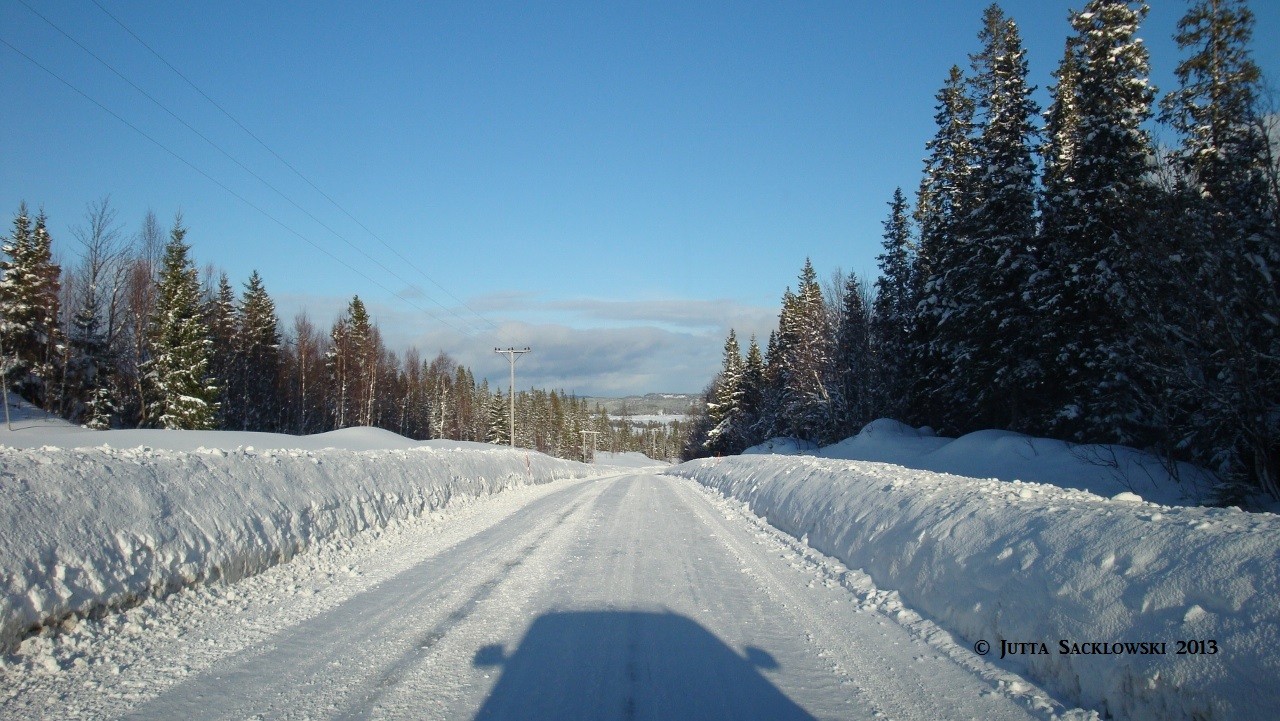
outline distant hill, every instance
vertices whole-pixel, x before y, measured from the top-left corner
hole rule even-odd
[[[612,417],[661,415],[676,416],[689,415],[692,408],[701,403],[700,394],[650,393],[642,396],[630,396],[618,398],[592,397],[585,397],[589,409],[594,410],[597,405],[604,408]]]

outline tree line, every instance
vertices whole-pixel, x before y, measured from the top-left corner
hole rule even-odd
[[[721,371],[705,392],[706,414],[690,426],[684,457],[733,452],[780,434],[823,444],[848,436],[876,417],[890,417],[953,435],[993,427],[1079,442],[1127,444],[1206,467],[1220,476],[1224,503],[1258,491],[1280,498],[1280,162],[1261,72],[1250,56],[1253,16],[1244,0],[1195,0],[1177,26],[1178,87],[1158,100],[1149,80],[1148,53],[1137,35],[1148,6],[1120,0],[1092,0],[1069,17],[1071,27],[1043,115],[1027,82],[1027,63],[1016,23],[995,4],[986,9],[968,73],[954,65],[936,97],[936,134],[927,144],[922,179],[912,203],[899,188],[892,194],[873,288],[852,275],[824,290],[807,260],[795,291],[785,291],[778,323],[763,353],[753,337],[743,358],[739,339],[730,331]],[[1178,147],[1157,147],[1148,128],[1153,117],[1177,136]]]
[[[285,332],[261,277],[255,270],[237,293],[226,274],[197,270],[180,213],[166,231],[152,212],[146,215],[137,233],[127,237],[108,198],[89,204],[82,224],[71,231],[79,246],[79,263],[66,271],[55,260],[47,218],[21,204],[0,249],[0,367],[6,387],[49,412],[94,429],[141,427],[176,429],[220,429],[312,434],[353,426],[379,426],[410,438],[509,443],[510,398],[443,352],[427,360],[413,347],[400,354],[388,348],[362,300],[356,295],[326,333],[302,312]],[[684,434],[679,424],[635,426],[562,391],[533,389],[515,392],[516,445],[567,458],[591,458],[581,430],[597,431],[593,447],[614,451],[644,451],[657,458],[675,458]]]

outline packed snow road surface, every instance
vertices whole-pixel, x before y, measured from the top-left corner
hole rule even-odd
[[[2,718],[257,719],[870,719],[1043,718],[1067,712],[1034,685],[975,656],[856,572],[849,571],[687,479],[641,473],[518,488],[444,514],[361,535],[350,547],[311,553],[236,584],[193,589],[26,643],[47,643],[45,666],[5,667],[0,704]]]

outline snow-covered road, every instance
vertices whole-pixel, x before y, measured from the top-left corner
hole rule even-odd
[[[6,668],[0,702],[2,718],[575,719],[1041,718],[1065,711],[1033,684],[985,662],[856,573],[847,570],[688,479],[641,473],[518,488],[444,514],[365,534],[348,547],[310,553],[237,584],[188,590],[100,620],[84,622],[50,640],[49,667]]]

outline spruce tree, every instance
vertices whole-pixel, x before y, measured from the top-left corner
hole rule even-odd
[[[1257,103],[1264,92],[1261,71],[1253,60],[1249,46],[1255,18],[1243,0],[1198,0],[1179,22],[1176,40],[1181,49],[1192,51],[1175,69],[1180,86],[1161,101],[1162,119],[1179,132],[1184,142],[1177,158],[1205,201],[1218,242],[1253,236],[1257,244],[1270,221],[1269,194],[1267,183],[1268,142]]]
[[[1258,488],[1280,498],[1280,422],[1274,411],[1280,404],[1280,281],[1280,243],[1268,179],[1270,152],[1257,102],[1263,93],[1261,72],[1250,56],[1253,15],[1242,0],[1203,0],[1193,3],[1178,25],[1177,43],[1188,54],[1175,70],[1180,86],[1162,100],[1162,119],[1178,131],[1184,143],[1174,157],[1181,171],[1180,199],[1168,208],[1165,222],[1175,231],[1162,234],[1168,255],[1158,277],[1166,281],[1151,298],[1156,311],[1142,316],[1153,347],[1163,352],[1146,356],[1143,375],[1168,427],[1166,444],[1175,455],[1212,467],[1230,484],[1225,501]]]
[[[26,378],[34,363],[36,343],[36,300],[35,296],[36,278],[29,268],[32,252],[31,221],[24,201],[15,214],[11,233],[5,237],[0,249],[8,256],[8,260],[0,260],[0,321],[0,342],[4,352],[3,365],[4,382],[6,391]]]
[[[1061,431],[1055,419],[1059,411],[1070,404],[1070,395],[1066,381],[1068,373],[1063,364],[1062,346],[1066,341],[1064,331],[1054,325],[1054,307],[1060,300],[1067,278],[1064,269],[1070,269],[1070,237],[1078,223],[1078,210],[1073,202],[1076,184],[1076,162],[1080,141],[1080,119],[1079,84],[1084,62],[1079,51],[1080,37],[1067,37],[1059,64],[1053,75],[1057,82],[1049,87],[1051,102],[1045,114],[1044,142],[1040,149],[1042,168],[1041,192],[1038,198],[1040,225],[1036,244],[1038,267],[1028,282],[1028,309],[1037,317],[1036,327],[1042,338],[1030,357],[1040,371],[1040,382],[1034,403],[1022,425],[1029,433],[1047,435]]]
[[[724,348],[723,362],[714,399],[707,406],[707,413],[711,423],[705,443],[706,450],[715,455],[725,455],[739,453],[746,446],[740,446],[740,440],[743,434],[740,425],[742,421],[743,363],[739,344],[734,330],[730,329]]]
[[[792,300],[792,307],[784,312],[780,325],[781,336],[785,345],[783,352],[784,364],[780,375],[782,396],[781,411],[786,421],[786,430],[790,436],[818,444],[831,439],[833,413],[838,399],[831,395],[838,392],[837,384],[831,376],[834,335],[829,324],[821,289],[811,262],[807,259],[799,277],[798,291]]]
[[[329,372],[331,387],[331,414],[335,428],[368,424],[372,385],[376,376],[375,365],[379,350],[373,326],[365,306],[358,296],[354,296],[345,314],[336,321],[330,334],[332,344],[326,355],[326,365]]]
[[[246,283],[235,319],[235,350],[239,396],[235,400],[240,429],[269,431],[275,430],[280,411],[277,395],[278,381],[281,372],[279,322],[273,301],[268,294],[260,276],[255,269]]]
[[[39,280],[38,299],[41,305],[37,315],[40,344],[34,374],[44,388],[41,394],[44,410],[55,411],[62,407],[62,382],[67,349],[60,308],[60,283],[61,267],[52,261],[52,239],[47,229],[47,218],[42,209],[37,215],[33,229],[34,266]]]
[[[764,380],[761,392],[760,411],[754,432],[759,439],[765,440],[787,433],[785,417],[782,406],[784,394],[783,389],[786,379],[786,358],[791,336],[783,332],[782,328],[791,325],[790,316],[794,311],[795,297],[789,286],[783,293],[779,319],[779,328],[771,331],[767,344],[764,358],[765,364]]]
[[[1055,160],[1047,181],[1045,234],[1042,240],[1044,263],[1035,288],[1036,311],[1044,317],[1044,344],[1047,349],[1045,387],[1062,391],[1047,410],[1042,425],[1051,432],[1074,440],[1138,444],[1148,435],[1151,419],[1143,417],[1132,381],[1140,354],[1134,331],[1146,260],[1145,235],[1151,231],[1146,211],[1154,201],[1146,178],[1152,143],[1142,125],[1149,117],[1153,91],[1148,82],[1147,50],[1136,35],[1147,6],[1118,0],[1092,0],[1070,19],[1076,33],[1060,71],[1057,92],[1072,91],[1072,98],[1055,98],[1054,109],[1064,113],[1070,108],[1071,137],[1060,137],[1065,127],[1050,128],[1051,145],[1059,151],[1069,149],[1070,157]]]
[[[242,421],[243,413],[238,404],[243,395],[241,384],[242,368],[236,353],[235,338],[235,318],[236,312],[234,291],[226,273],[219,273],[217,289],[205,300],[203,310],[211,341],[210,375],[220,381],[221,392],[218,400],[222,418],[221,425],[225,428],[243,429]]]
[[[199,302],[200,289],[196,270],[188,255],[190,248],[184,241],[186,230],[179,215],[174,222],[165,251],[156,292],[155,307],[149,330],[149,346],[151,355],[144,368],[146,382],[150,392],[150,416],[161,429],[213,429],[216,425],[220,389],[217,379],[210,376],[212,344]]]
[[[911,232],[906,198],[898,187],[890,203],[889,217],[883,222],[883,252],[877,257],[881,276],[877,279],[870,326],[871,366],[869,370],[868,407],[864,415],[866,422],[878,417],[887,417],[903,421],[909,420],[912,408],[911,395],[917,387],[921,359],[927,358],[927,338],[917,337],[917,300],[920,289],[916,287],[911,254]],[[851,336],[849,340],[856,343],[856,337]]]
[[[839,387],[840,407],[837,413],[835,432],[836,440],[854,434],[869,420],[872,404],[869,395],[872,383],[871,332],[868,309],[865,304],[863,287],[856,275],[850,274],[846,280],[842,295],[843,304],[833,357],[834,368],[833,373]],[[905,221],[905,199],[902,204],[902,216]]]
[[[60,267],[52,261],[51,240],[43,211],[38,214],[33,225],[24,202],[15,215],[13,230],[0,247],[9,258],[0,262],[0,330],[5,359],[6,387],[14,388],[26,399],[49,410],[57,407],[61,360],[65,348],[59,313]]]
[[[910,400],[904,415],[913,420],[944,427],[956,415],[956,405],[947,395],[957,383],[954,361],[968,351],[962,327],[943,324],[970,300],[964,296],[963,279],[957,271],[970,251],[968,221],[974,205],[973,190],[976,156],[974,133],[974,103],[967,90],[967,84],[960,68],[954,65],[937,97],[936,136],[925,145],[929,152],[917,198],[915,217],[919,234],[919,245],[912,272],[917,304],[911,319],[910,362],[913,380],[910,392],[888,398],[891,407],[899,397]],[[901,419],[900,411],[888,406],[889,414]]]
[[[764,357],[753,333],[750,339],[748,350],[742,373],[741,414],[739,425],[741,433],[740,442],[744,449],[765,440],[759,434],[759,427],[766,373]]]
[[[508,402],[499,388],[494,394],[487,409],[487,416],[488,422],[485,441],[492,444],[503,445],[509,445],[508,430],[509,432]]]
[[[713,402],[717,392],[717,380],[713,379],[703,391],[698,409],[689,423],[680,452],[680,458],[685,461],[708,456],[706,442],[708,434],[713,426],[706,409]]]
[[[1034,156],[1037,133],[1032,120],[1040,112],[1031,97],[1032,88],[1026,82],[1028,66],[1016,24],[994,3],[984,12],[980,52],[972,56],[971,90],[976,110],[975,170],[972,183],[972,208],[967,218],[968,250],[948,272],[954,276],[945,283],[960,299],[943,325],[964,340],[954,344],[948,358],[953,365],[952,388],[946,393],[952,403],[965,410],[952,416],[953,430],[964,432],[986,427],[1010,428],[1022,425],[1022,410],[1037,376],[1033,350],[1040,339],[1035,315],[1029,311],[1024,294],[1037,265],[1034,253],[1036,185]]]
[[[1045,143],[1040,147],[1044,169],[1042,181],[1043,190],[1040,199],[1042,206],[1042,223],[1046,226],[1045,234],[1052,237],[1062,233],[1060,227],[1068,221],[1054,218],[1053,211],[1067,209],[1079,139],[1080,107],[1078,100],[1078,86],[1082,68],[1081,58],[1078,50],[1079,38],[1069,37],[1066,41],[1063,55],[1053,76],[1058,82],[1049,88],[1051,103],[1045,114]]]

